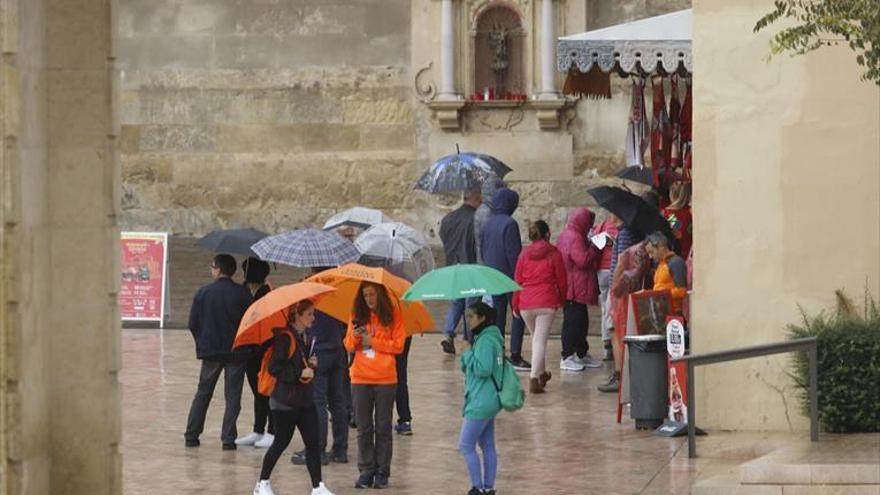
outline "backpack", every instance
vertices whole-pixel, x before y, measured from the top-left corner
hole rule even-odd
[[[508,358],[504,357],[502,363],[502,373],[500,386],[492,373],[492,380],[498,393],[500,403],[503,409],[510,412],[514,412],[522,408],[524,404],[525,394],[518,376],[512,364]]]
[[[275,388],[277,380],[269,371],[269,364],[271,360],[274,348],[274,339],[273,344],[268,347],[263,356],[260,370],[258,374],[258,393],[267,397],[271,396]],[[290,337],[291,344],[288,353],[288,358],[292,357],[296,350],[296,340],[291,332],[284,330]]]

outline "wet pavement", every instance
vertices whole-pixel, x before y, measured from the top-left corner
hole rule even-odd
[[[559,372],[559,339],[550,340],[547,367],[554,373],[546,394],[527,397],[525,408],[515,413],[502,412],[496,420],[496,441],[499,454],[498,494],[585,494],[688,493],[690,484],[710,466],[717,471],[718,465],[701,459],[704,467],[686,458],[686,440],[655,437],[651,432],[636,431],[630,419],[619,425],[614,421],[616,395],[599,393],[595,387],[606,377],[607,369],[594,369],[581,373]],[[195,391],[199,366],[189,331],[129,329],[123,331],[123,462],[125,494],[249,494],[258,477],[263,451],[247,447],[229,453],[221,450],[219,432],[223,411],[222,383],[217,386],[200,448],[184,449],[183,432],[190,401]],[[461,424],[463,379],[455,359],[440,352],[438,334],[415,337],[410,358],[409,375],[414,435],[410,437],[395,436],[390,494],[465,494],[469,488],[467,472],[456,445]],[[273,474],[273,486],[277,495],[310,493],[306,468],[288,463],[289,453],[302,447],[298,434]],[[325,483],[337,494],[364,493],[352,487],[357,476],[355,431],[350,429],[349,465],[332,464],[324,468]],[[251,393],[246,384],[238,423],[239,435],[249,432],[253,414]],[[710,458],[713,449],[701,446],[701,453]],[[591,337],[591,345],[597,350],[599,342]]]

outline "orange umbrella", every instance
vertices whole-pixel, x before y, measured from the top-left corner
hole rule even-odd
[[[286,326],[288,319],[288,308],[293,304],[308,299],[315,301],[323,295],[336,291],[335,287],[308,282],[302,282],[294,284],[282,286],[272,290],[249,307],[243,317],[239,326],[233,347],[248,345],[260,345],[274,336],[271,329]]]
[[[403,316],[404,325],[408,335],[427,332],[436,330],[435,324],[423,303],[415,301],[409,302],[400,300],[411,285],[408,281],[392,274],[383,268],[363,266],[359,264],[351,263],[334,269],[326,270],[305,280],[334,287],[338,290],[316,304],[317,309],[347,324],[352,315],[355,300],[362,282],[371,282],[384,286],[391,297],[393,303],[399,307]]]

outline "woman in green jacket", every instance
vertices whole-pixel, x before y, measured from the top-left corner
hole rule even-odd
[[[461,368],[465,375],[465,396],[463,412],[464,419],[458,448],[465,458],[471,480],[472,487],[467,495],[495,495],[494,485],[497,468],[497,458],[494,441],[494,419],[501,409],[498,391],[495,384],[500,382],[502,375],[503,351],[503,338],[499,330],[495,325],[495,310],[481,301],[469,306],[466,312],[467,322],[474,339],[473,346],[461,355]],[[475,446],[479,443],[483,455],[482,466]]]

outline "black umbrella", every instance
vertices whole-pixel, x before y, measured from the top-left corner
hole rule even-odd
[[[589,194],[595,199],[598,205],[612,213],[622,220],[625,225],[645,235],[658,231],[663,232],[672,243],[675,238],[668,223],[657,209],[638,196],[621,188],[604,186],[588,190]]]
[[[256,254],[251,250],[251,246],[270,234],[253,229],[226,229],[224,230],[216,230],[211,232],[196,242],[196,245],[214,252],[256,257]]]
[[[643,166],[628,166],[618,172],[616,176],[623,179],[629,180],[649,186],[653,186],[654,180],[651,169]]]

